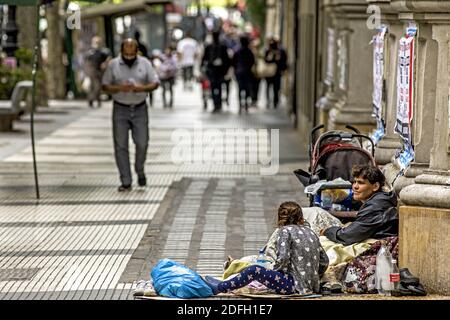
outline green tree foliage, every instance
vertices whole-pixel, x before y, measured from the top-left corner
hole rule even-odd
[[[266,0],[247,0],[246,5],[249,17],[252,23],[260,28],[261,32],[263,33],[265,28],[266,10]]]
[[[33,52],[29,49],[24,48],[20,48],[15,51],[15,57],[17,60],[18,68],[12,68],[1,63],[0,64],[0,100],[9,100],[11,97],[13,89],[17,82],[24,80],[32,80],[32,70]],[[37,81],[43,81],[44,77],[42,70],[37,71]],[[39,95],[39,89],[38,91],[38,97]]]

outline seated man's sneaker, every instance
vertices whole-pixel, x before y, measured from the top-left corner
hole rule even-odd
[[[118,191],[121,192],[131,191],[132,188],[131,185],[121,185],[120,187],[119,185]]]
[[[140,176],[138,178],[138,185],[141,186],[146,186],[146,176],[144,175]]]
[[[214,295],[218,295],[216,294],[220,293],[218,287],[218,286],[221,282],[221,281],[213,277],[209,276],[205,276],[203,280],[204,280],[207,285],[212,289]]]

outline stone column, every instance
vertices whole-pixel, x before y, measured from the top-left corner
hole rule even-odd
[[[325,130],[328,130],[329,112],[338,102],[340,100],[336,89],[337,85],[337,39],[339,32],[335,26],[333,8],[333,0],[325,0],[322,8],[321,8],[323,16],[321,19],[322,26],[321,35],[320,33],[323,49],[321,58],[323,67],[321,76],[322,82],[323,94],[317,101],[315,105],[319,109],[318,124],[325,124]]]
[[[375,152],[375,157],[378,165],[384,165],[390,163],[397,150],[401,148],[401,141],[398,135],[394,133],[394,128],[396,120],[396,111],[397,97],[396,93],[397,83],[396,84],[398,43],[404,32],[404,26],[398,19],[398,13],[390,6],[390,2],[375,0],[368,0],[368,5],[375,5],[380,8],[381,16],[381,23],[388,26],[388,31],[386,35],[385,60],[385,94],[384,98],[386,102],[384,111],[382,111],[386,127],[386,132],[384,137],[378,142]],[[399,168],[395,168],[395,174],[398,172]]]
[[[351,0],[353,1],[334,0],[337,26],[339,28],[338,49],[338,67],[337,71],[338,79],[338,90],[341,94],[341,99],[330,111],[328,124],[330,129],[338,129],[343,128],[348,124],[357,127],[364,133],[371,132],[375,127],[375,121],[372,115],[372,47],[369,43],[373,35],[372,31],[368,29],[366,23],[368,16],[366,12],[368,3],[364,0]]]
[[[400,193],[400,199],[404,205],[400,205],[399,258],[400,267],[408,267],[412,273],[417,274],[428,291],[444,294],[450,294],[450,258],[448,254],[450,247],[450,171],[449,142],[449,80],[450,2],[416,0],[400,1],[391,1],[391,5],[399,11],[399,20],[414,20],[418,26],[418,36],[416,76],[414,82],[416,92],[414,121],[412,126],[416,157],[415,162],[419,164],[429,163],[429,168],[415,178],[414,183],[403,188]]]
[[[280,4],[278,1],[274,0],[267,0],[266,5],[267,10],[266,11],[266,27],[265,33],[266,37],[273,36],[280,36]]]
[[[310,131],[315,123],[315,109],[314,105],[317,99],[316,92],[317,79],[316,70],[316,64],[318,61],[316,55],[316,50],[317,32],[316,28],[317,22],[316,10],[318,5],[316,1],[300,1],[299,6],[299,50],[298,54],[299,58],[297,62],[297,73],[300,75],[298,79],[296,91],[298,96],[297,101],[297,125],[299,137],[304,143],[305,148],[308,144],[308,139]]]

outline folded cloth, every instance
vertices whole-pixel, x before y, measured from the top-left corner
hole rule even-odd
[[[222,277],[224,280],[234,275],[239,273],[243,270],[249,266],[253,264],[253,263],[248,261],[244,261],[240,259],[235,259],[230,263],[228,267],[224,272]]]
[[[368,239],[362,242],[356,243],[346,246],[342,244],[334,242],[330,240],[324,236],[320,236],[320,242],[326,253],[329,259],[329,267],[338,265],[342,263],[347,263],[351,261],[359,255],[371,248],[372,244],[378,241],[377,239]]]
[[[305,220],[309,223],[311,229],[315,232],[317,236],[320,236],[320,230],[323,229],[334,226],[341,227],[343,226],[340,220],[332,215],[327,211],[319,207],[302,207],[303,216]]]

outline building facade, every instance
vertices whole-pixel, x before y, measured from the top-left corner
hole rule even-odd
[[[428,291],[450,295],[450,181],[449,94],[450,62],[450,1],[402,0],[329,0],[308,1],[280,0],[278,6],[271,3],[271,21],[277,21],[273,14],[284,17],[280,22],[283,27],[272,29],[280,34],[291,56],[291,64],[295,66],[295,75],[288,78],[287,82],[285,93],[296,116],[298,135],[307,147],[310,128],[323,123],[326,130],[340,129],[349,124],[360,129],[362,133],[373,134],[377,124],[373,115],[373,99],[374,54],[372,40],[377,33],[376,26],[386,26],[384,49],[382,54],[383,66],[382,117],[386,132],[377,144],[375,157],[399,196],[400,228],[399,267],[406,267],[419,276]],[[410,71],[409,94],[406,99],[410,103],[409,136],[408,142],[394,131],[398,121],[399,87],[399,69],[405,70],[403,65],[399,66],[400,41],[412,27],[415,31],[413,52],[408,66]],[[414,160],[405,168],[400,164],[398,154],[410,144],[414,149]]]

